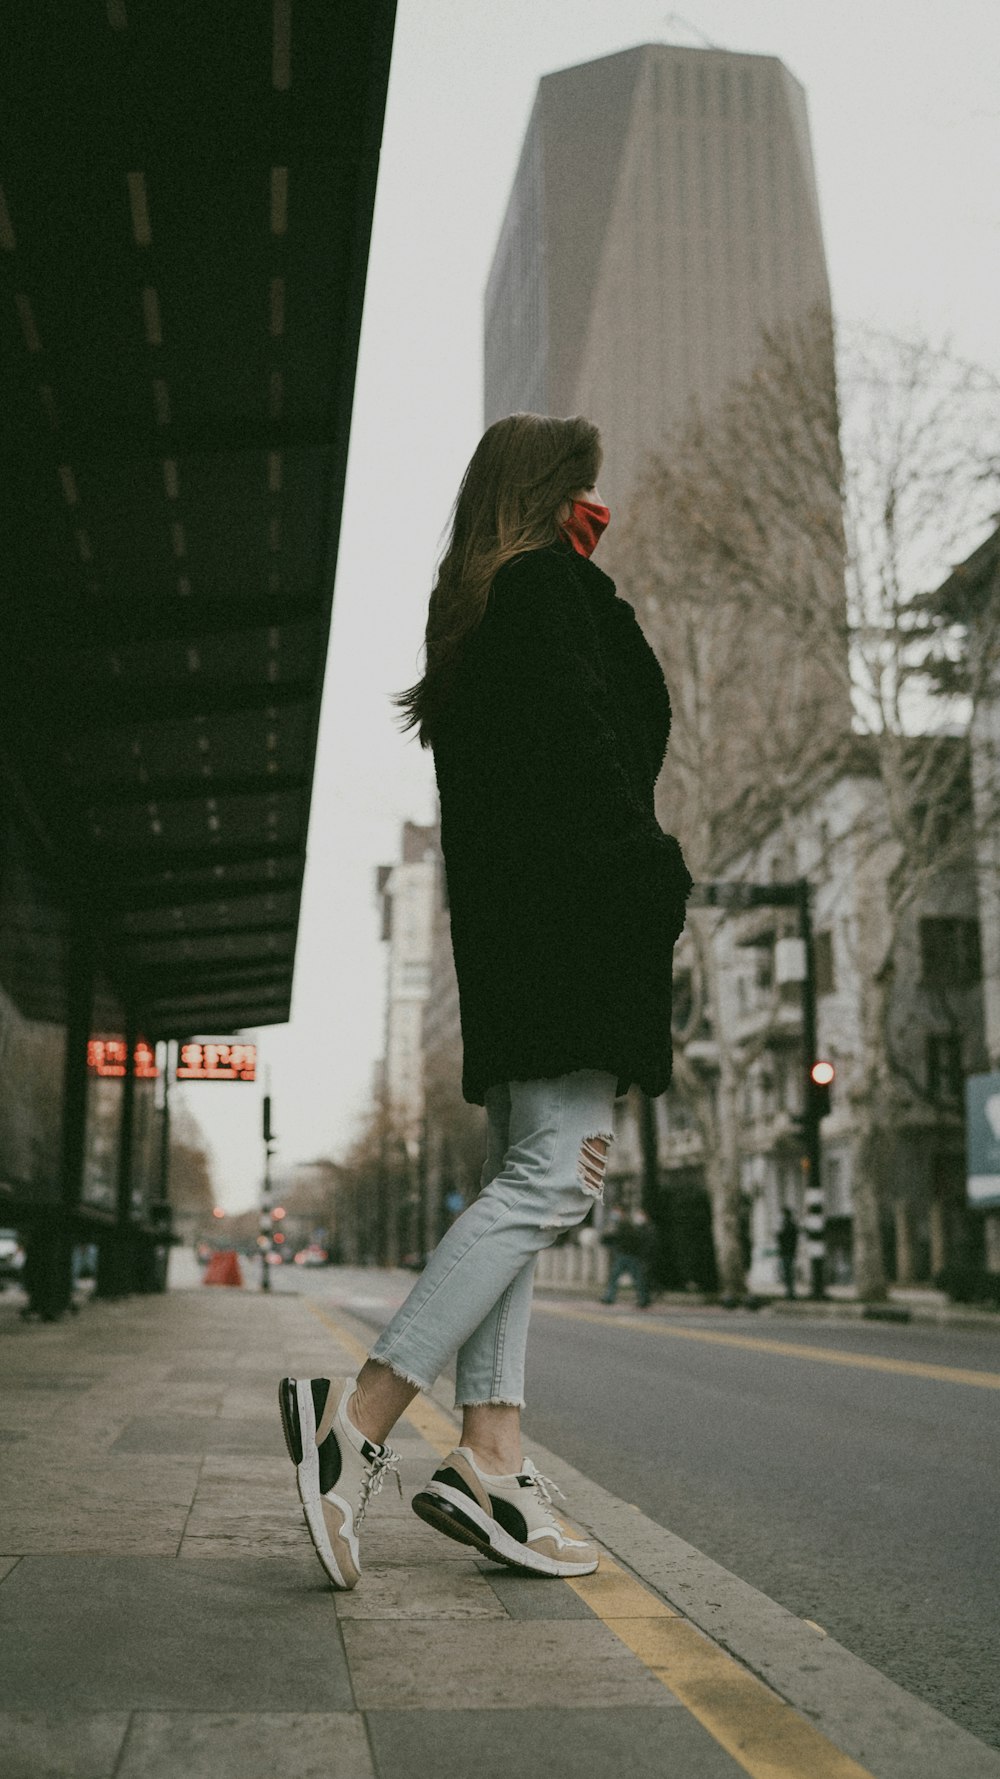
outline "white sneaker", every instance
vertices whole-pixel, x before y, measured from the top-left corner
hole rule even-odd
[[[414,1496],[411,1506],[422,1520],[454,1539],[471,1545],[492,1559],[539,1575],[568,1576],[591,1573],[598,1568],[599,1554],[594,1544],[571,1538],[563,1532],[554,1516],[549,1490],[559,1486],[542,1475],[529,1457],[520,1473],[497,1476],[481,1471],[470,1448],[460,1446],[453,1450],[434,1473],[428,1485]]]
[[[279,1384],[279,1402],[286,1445],[296,1469],[298,1489],[310,1535],[322,1566],[338,1589],[353,1589],[360,1576],[358,1532],[370,1499],[380,1491],[388,1471],[394,1471],[401,1496],[400,1455],[387,1445],[368,1440],[347,1417],[346,1406],[357,1384],[354,1376],[341,1386],[327,1378],[284,1378]]]

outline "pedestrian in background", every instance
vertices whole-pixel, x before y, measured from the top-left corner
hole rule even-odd
[[[786,1298],[795,1299],[795,1260],[799,1234],[799,1230],[790,1207],[785,1205],[782,1212],[782,1221],[776,1234],[781,1270],[785,1286]]]
[[[618,1285],[622,1276],[627,1274],[633,1282],[639,1308],[647,1307],[650,1300],[650,1274],[656,1239],[655,1230],[646,1212],[638,1207],[627,1217],[623,1217],[613,1230],[611,1244],[611,1263],[607,1288],[601,1299],[603,1303],[612,1304],[616,1301]]]
[[[601,1299],[602,1302],[614,1302],[613,1293],[621,1270],[620,1264],[624,1259],[624,1250],[621,1245],[621,1231],[626,1221],[625,1212],[616,1204],[608,1213],[600,1237],[601,1245],[607,1250],[609,1259],[609,1269],[605,1292]]]
[[[461,1441],[412,1500],[419,1517],[451,1538],[540,1576],[582,1575],[598,1567],[594,1545],[565,1536],[553,1515],[548,1484],[520,1446],[525,1356],[536,1255],[601,1201],[616,1100],[635,1082],[652,1097],[671,1081],[672,955],[692,883],[678,843],[655,819],[654,790],[670,734],[670,702],[662,671],[629,603],[590,558],[610,516],[595,486],[601,463],[600,434],[589,421],[518,413],[488,427],[464,475],[428,611],[424,678],[396,699],[433,753],[463,1045],[462,1097],[486,1108],[487,1148],[478,1197],[452,1223],[354,1379],[284,1378],[280,1387],[282,1419],[306,1517],[321,1562],[336,1586],[351,1588],[360,1576],[358,1529],[370,1499],[401,1460],[385,1441],[399,1416],[456,1354],[456,1404],[463,1416]]]

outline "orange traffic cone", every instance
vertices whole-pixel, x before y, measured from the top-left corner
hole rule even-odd
[[[216,1252],[210,1259],[203,1278],[203,1284],[243,1287],[243,1280],[238,1255],[234,1250]]]

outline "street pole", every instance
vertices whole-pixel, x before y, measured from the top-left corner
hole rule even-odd
[[[815,971],[810,902],[810,887],[807,879],[799,878],[796,885],[800,932],[805,954],[805,971],[802,987],[803,1035],[806,1064],[805,1101],[802,1124],[804,1145],[803,1168],[805,1179],[805,1230],[811,1280],[810,1296],[814,1299],[825,1298],[825,1201],[821,1172],[820,1120],[809,1071],[817,1054]]]
[[[269,1257],[272,1247],[272,1230],[273,1226],[271,1166],[272,1144],[270,1082],[270,1065],[266,1071],[266,1089],[262,1110],[262,1132],[264,1144],[264,1170],[259,1243],[261,1255],[262,1271],[261,1289],[266,1292],[271,1290],[270,1265]]]

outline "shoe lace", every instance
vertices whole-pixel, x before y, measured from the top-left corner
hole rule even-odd
[[[401,1498],[403,1493],[401,1477],[399,1473],[401,1454],[386,1445],[381,1451],[366,1461],[367,1468],[362,1478],[361,1499],[355,1523],[359,1524],[363,1519],[370,1501],[381,1491],[386,1477],[390,1472],[394,1473]]]
[[[532,1459],[526,1458],[523,1471],[531,1477],[533,1487],[537,1497],[542,1504],[551,1511],[554,1507],[550,1490],[554,1490],[566,1500],[565,1494],[554,1480],[546,1476],[538,1470]]]

